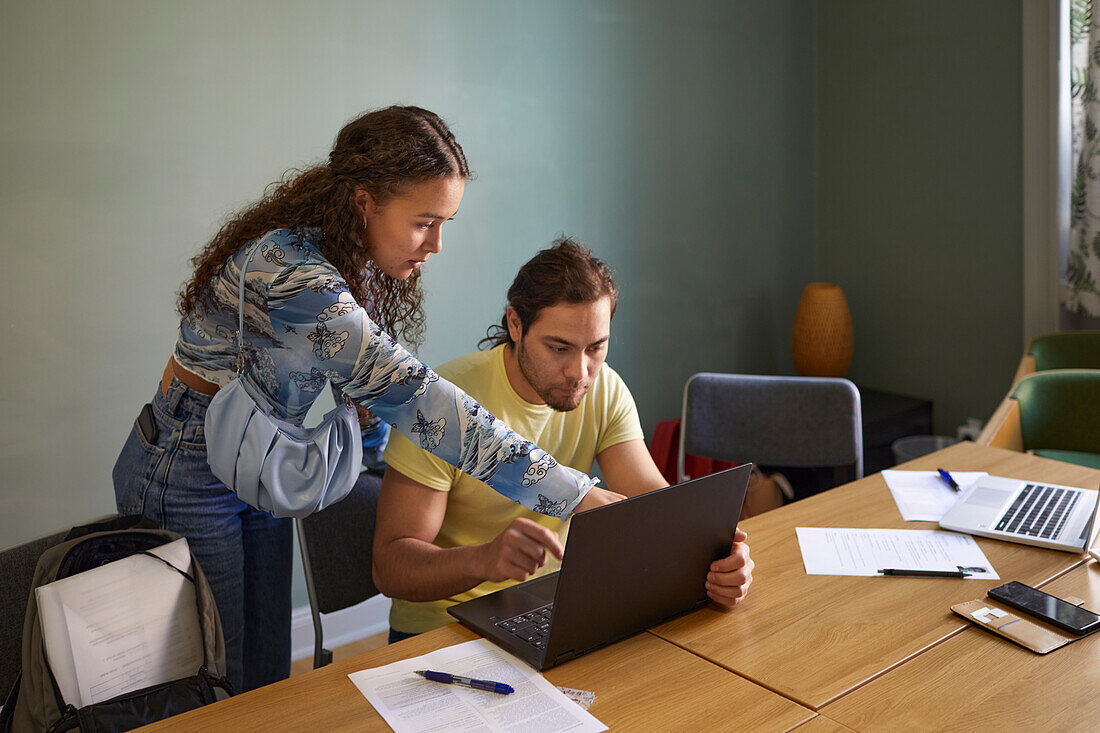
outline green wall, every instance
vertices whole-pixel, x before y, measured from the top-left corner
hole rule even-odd
[[[0,50],[4,103],[0,118],[0,251],[3,257],[0,293],[0,548],[114,509],[110,470],[140,406],[151,397],[175,336],[174,294],[188,273],[187,261],[227,213],[252,200],[287,168],[322,159],[340,125],[364,109],[400,102],[424,105],[448,118],[475,171],[457,219],[444,229],[444,252],[426,267],[429,328],[421,355],[432,364],[470,350],[503,310],[504,293],[519,265],[563,231],[586,241],[616,269],[622,295],[610,360],[632,386],[647,430],[679,412],[682,383],[695,370],[778,371],[789,369],[788,332],[798,294],[812,273],[812,21],[809,2],[474,1],[416,0],[398,3],[369,0],[186,2],[40,0],[0,3]]]
[[[968,416],[986,418],[1007,386],[1020,350],[1020,10],[1018,2],[598,2],[351,2],[168,2],[44,0],[0,5],[0,60],[5,104],[0,115],[0,279],[0,547],[112,510],[111,467],[140,404],[149,398],[175,336],[174,293],[188,273],[187,260],[229,212],[254,198],[286,169],[323,158],[339,125],[364,109],[399,102],[427,105],[449,119],[476,172],[457,219],[444,230],[445,250],[426,267],[429,326],[421,355],[431,364],[469,350],[503,309],[504,291],[520,263],[563,231],[585,240],[616,269],[622,297],[610,359],[637,397],[647,433],[658,420],[678,415],[683,380],[698,370],[790,373],[789,330],[799,292],[812,278],[838,282],[849,296],[857,338],[850,376],[862,384],[935,399],[938,431],[949,432]]]
[[[942,0],[901,3],[861,0],[822,0],[815,3],[816,193],[816,275],[841,285],[847,295],[854,323],[855,347],[849,377],[861,384],[934,399],[937,432],[949,434],[969,416],[986,420],[1007,389],[1022,350],[1021,121],[1021,18],[1019,2]]]

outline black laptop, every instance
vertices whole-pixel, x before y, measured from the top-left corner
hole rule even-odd
[[[561,570],[448,608],[448,612],[481,635],[494,641],[538,670],[547,669],[695,609],[709,602],[704,585],[711,562],[728,555],[752,469],[747,464],[574,515],[571,524]]]

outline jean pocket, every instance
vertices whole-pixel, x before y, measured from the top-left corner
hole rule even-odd
[[[191,452],[205,454],[207,447],[206,443],[204,425],[201,424],[194,427],[193,431],[189,431],[185,429],[183,436],[179,444],[180,450]]]
[[[143,412],[134,421],[131,437],[136,436],[138,441],[142,447],[151,452],[155,452],[158,450],[163,454],[163,449],[158,449],[156,442],[162,427],[155,417],[155,412],[151,405],[147,405],[143,408]],[[145,415],[147,410],[150,422],[150,427],[143,428],[142,422]],[[152,442],[146,434],[146,430],[153,430]]]
[[[129,514],[143,514],[146,495],[160,461],[165,453],[165,449],[148,444],[135,422],[112,471],[117,507],[120,513]]]

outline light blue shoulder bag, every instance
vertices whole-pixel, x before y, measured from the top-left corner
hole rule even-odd
[[[255,246],[247,254],[240,272],[237,376],[214,395],[206,412],[205,425],[208,459],[213,473],[243,501],[276,517],[304,517],[339,501],[350,492],[359,474],[362,460],[362,440],[356,412],[346,397],[313,429],[300,428],[274,417],[269,403],[243,376],[245,273]]]

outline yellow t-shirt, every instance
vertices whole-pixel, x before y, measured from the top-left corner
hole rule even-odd
[[[443,364],[434,371],[464,390],[519,434],[548,452],[559,462],[586,473],[591,471],[596,456],[606,448],[631,440],[644,438],[634,400],[623,380],[605,363],[579,407],[567,412],[558,412],[545,405],[534,405],[522,399],[511,386],[505,370],[503,345],[490,350],[472,353]],[[525,517],[557,532],[564,544],[569,522],[534,513],[420,448],[393,430],[385,454],[386,465],[433,489],[450,492],[444,518],[434,544],[444,548],[491,542],[516,517]],[[425,632],[455,620],[445,611],[448,606],[512,585],[511,581],[500,583],[485,582],[465,592],[443,600],[428,602],[412,602],[394,599],[389,621],[393,629],[411,634]],[[557,571],[559,563],[552,558],[536,575]]]

